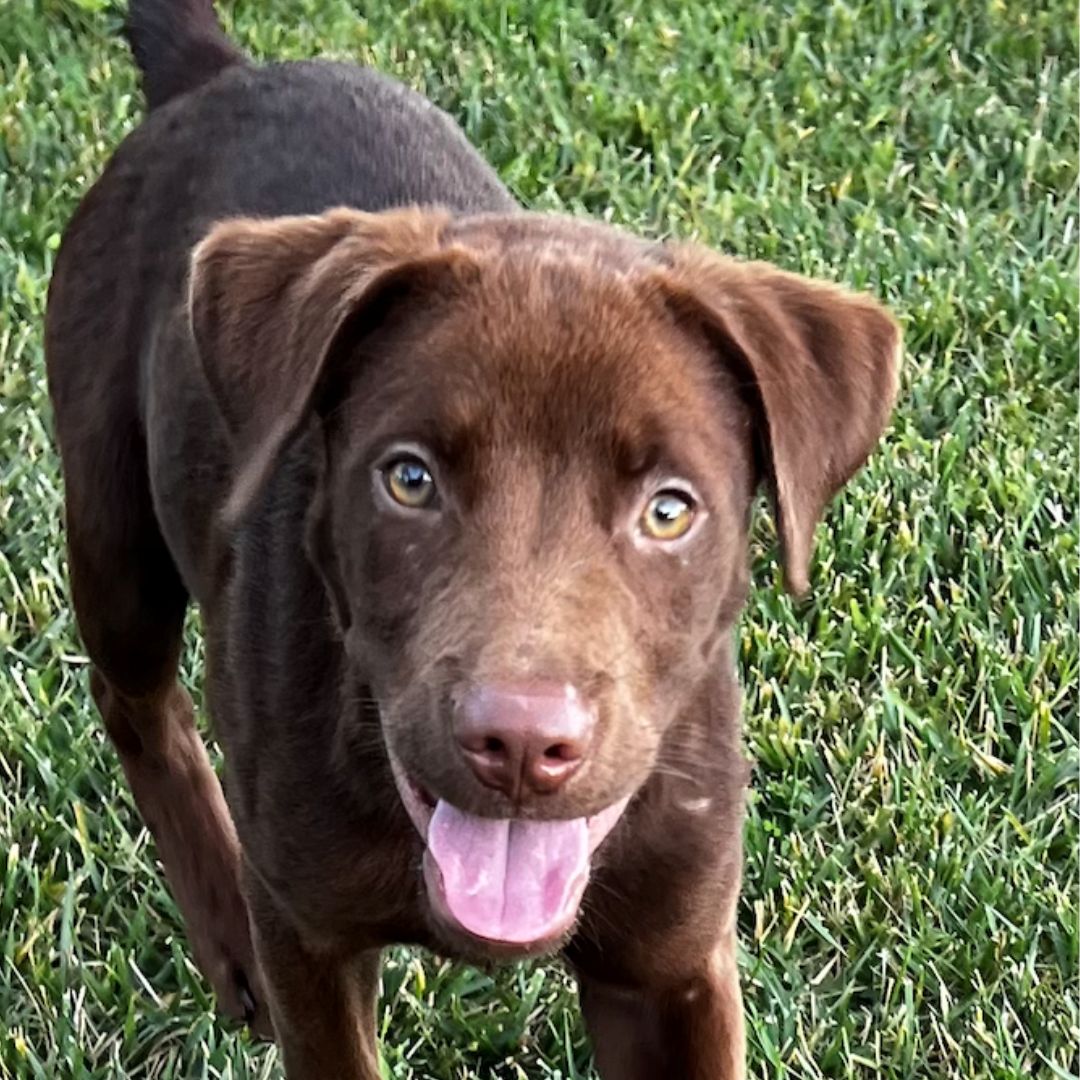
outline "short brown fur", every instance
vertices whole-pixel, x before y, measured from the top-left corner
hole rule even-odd
[[[583,1007],[604,1080],[744,1077],[745,1042],[735,952],[744,786],[731,632],[749,587],[746,545],[753,495],[763,481],[774,497],[789,587],[806,589],[814,528],[827,502],[862,463],[885,426],[895,393],[899,333],[876,302],[758,264],[740,264],[697,247],[649,244],[598,224],[520,213],[491,196],[488,207],[315,207],[324,212],[252,216],[146,203],[157,230],[124,229],[126,177],[140,174],[138,137],[86,199],[66,236],[49,298],[48,369],[65,474],[73,600],[94,669],[93,692],[164,863],[199,960],[225,1009],[278,1038],[289,1077],[376,1078],[374,1004],[381,947],[409,941],[479,961],[520,954],[453,931],[432,912],[418,868],[423,848],[390,776],[389,753],[436,796],[480,817],[579,818],[629,796],[627,811],[597,852],[578,922],[558,945],[580,979]],[[447,719],[469,687],[503,679],[569,682],[595,706],[597,726],[587,762],[557,794],[513,799],[479,783],[456,752]],[[190,700],[175,680],[187,600],[201,605],[207,640],[206,696],[226,758],[227,806],[194,726]],[[388,514],[379,502],[379,467],[389,446],[420,445],[437,475],[442,509],[425,517]],[[643,499],[674,477],[691,484],[699,502],[695,531],[676,549],[642,543],[636,530]],[[205,88],[229,102],[249,76],[227,69]]]

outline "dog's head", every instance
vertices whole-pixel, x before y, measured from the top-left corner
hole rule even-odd
[[[192,325],[202,364],[234,442],[237,476],[227,513],[239,520],[295,433],[317,424],[325,448],[324,481],[312,499],[308,550],[327,587],[341,636],[379,703],[383,736],[402,801],[425,839],[428,895],[442,920],[474,937],[528,949],[560,939],[574,920],[593,850],[663,758],[665,734],[698,689],[746,595],[748,516],[759,480],[771,489],[789,587],[804,590],[815,525],[827,501],[864,461],[885,425],[894,396],[899,340],[894,321],[875,302],[762,265],[737,263],[697,248],[652,245],[596,225],[528,214],[456,220],[441,212],[406,209],[377,214],[340,210],[316,217],[223,223],[196,249],[191,280]]]

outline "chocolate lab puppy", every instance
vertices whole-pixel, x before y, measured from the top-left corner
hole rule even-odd
[[[133,0],[129,28],[150,108],[74,215],[58,258],[47,315],[48,374],[64,471],[71,582],[79,626],[93,665],[91,688],[182,911],[194,952],[224,1008],[276,1036],[289,1078],[376,1079],[375,1014],[380,948],[405,941],[477,961],[559,952],[574,970],[603,1078],[738,1080],[746,1067],[735,941],[744,782],[731,637],[748,588],[747,530],[756,489],[764,482],[772,496],[789,587],[804,590],[816,520],[877,442],[893,403],[899,342],[896,324],[876,302],[759,264],[741,264],[693,246],[653,244],[597,224],[523,212],[448,117],[412,91],[367,69],[324,62],[253,66],[224,38],[207,0]],[[207,698],[226,760],[227,803],[195,727],[191,701],[176,679],[188,601],[199,604],[207,643]]]

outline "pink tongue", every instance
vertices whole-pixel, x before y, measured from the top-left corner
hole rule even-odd
[[[589,850],[587,820],[535,821],[485,819],[467,814],[440,800],[431,819],[427,836],[428,851],[440,870],[445,902],[451,914],[468,932],[490,940],[514,943],[531,943],[562,934],[574,917],[588,878]]]

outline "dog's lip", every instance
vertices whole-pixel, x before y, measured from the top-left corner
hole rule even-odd
[[[388,756],[399,796],[413,824],[423,841],[427,842],[428,830],[437,803],[434,796],[410,777],[394,754],[389,751]],[[630,800],[630,796],[625,796],[586,818],[589,834],[589,845],[590,855],[600,845],[620,818]]]
[[[482,937],[462,927],[451,913],[443,897],[443,882],[441,873],[429,851],[425,850],[423,863],[425,884],[429,902],[438,921],[447,925],[457,933],[483,943],[484,947],[501,954],[513,955],[532,954],[548,951],[571,930],[576,920],[576,911],[557,931],[541,940],[508,942],[494,938]],[[389,759],[396,786],[402,802],[426,848],[429,830],[437,803],[434,797],[410,777],[391,751]],[[630,800],[630,795],[616,801],[597,813],[586,818],[589,857],[593,854],[621,817]]]
[[[408,776],[394,755],[390,752],[389,757],[392,771],[399,796],[414,825],[422,839],[426,840],[428,829],[435,806],[435,800],[427,791]]]

